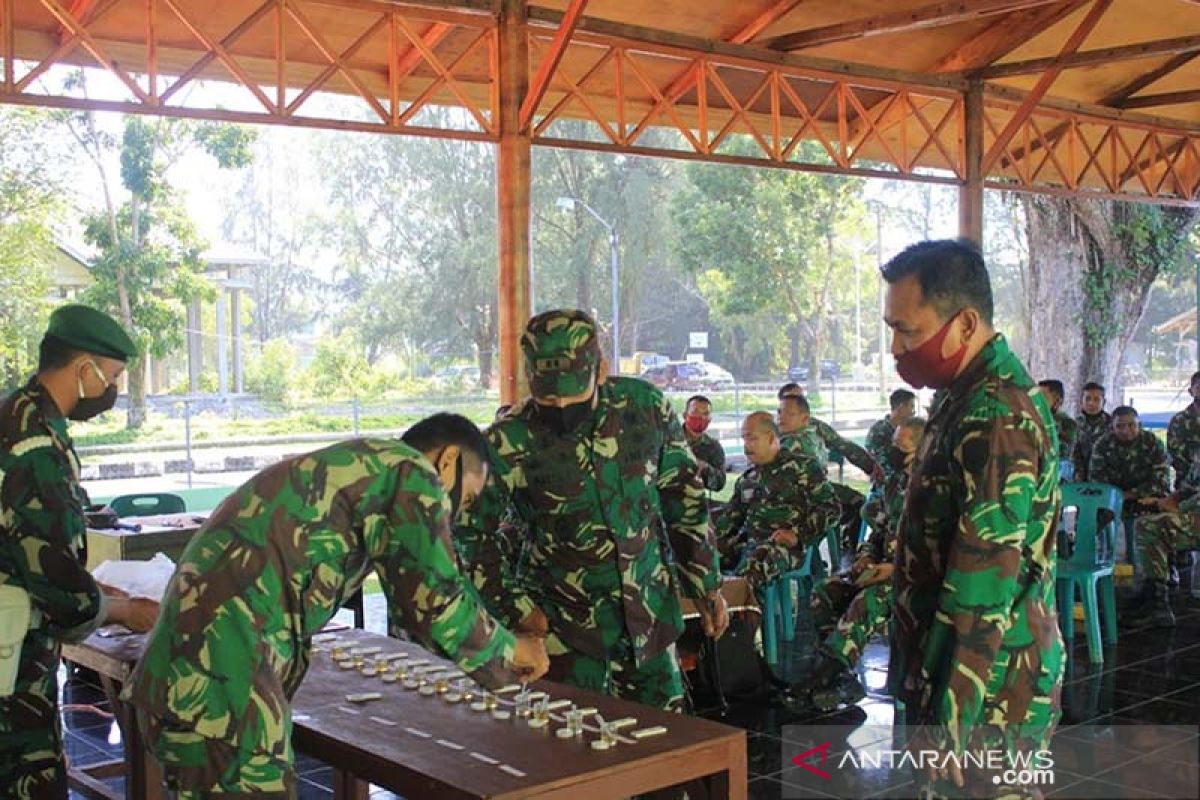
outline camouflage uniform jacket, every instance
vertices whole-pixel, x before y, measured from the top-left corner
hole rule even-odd
[[[692,434],[685,429],[685,434],[688,446],[697,461],[706,463],[709,468],[704,471],[704,482],[705,488],[712,492],[720,492],[726,484],[727,478],[725,468],[726,458],[724,450],[719,441],[706,432],[698,434]]]
[[[707,500],[680,424],[660,391],[642,380],[610,377],[599,388],[596,409],[579,430],[562,436],[538,423],[532,399],[487,430],[491,468],[486,488],[457,534],[479,570],[497,577],[507,589],[494,611],[512,625],[539,607],[547,616],[552,637],[573,650],[603,658],[631,642],[638,665],[665,651],[683,631],[675,578],[690,598],[717,590],[721,580],[716,549],[708,538]],[[501,514],[509,504],[528,525],[532,539],[524,576],[518,581],[495,537]],[[664,547],[669,548],[674,570],[664,563]]]
[[[1167,447],[1172,466],[1175,471],[1175,489],[1181,488],[1186,482],[1196,456],[1200,454],[1200,403],[1193,402],[1188,407],[1174,415],[1169,424],[1167,434]]]
[[[937,745],[960,752],[979,725],[1024,726],[1022,735],[1050,731],[1057,719],[1063,664],[1063,646],[1055,613],[1055,531],[1060,502],[1058,466],[1052,412],[1002,335],[996,335],[958,377],[930,420],[916,455],[897,534],[894,585],[895,619],[889,673],[897,698],[906,701],[912,714],[908,722],[935,726]]]
[[[811,416],[808,427],[816,433],[830,453],[837,454],[857,467],[869,476],[873,472],[876,465],[875,461],[865,448],[842,437],[830,424]]]
[[[61,642],[82,640],[102,622],[106,614],[104,598],[85,566],[85,520],[83,512],[89,501],[79,479],[80,467],[63,415],[35,378],[0,404],[0,584],[19,587],[29,594],[33,611],[31,628],[24,638],[14,694],[0,700],[0,743],[6,735],[43,725],[47,730],[56,723],[57,675]]]
[[[1072,459],[1074,463],[1075,474],[1073,478],[1077,481],[1090,481],[1089,470],[1092,451],[1097,440],[1112,431],[1112,417],[1108,412],[1102,411],[1098,415],[1090,416],[1081,412],[1075,419],[1076,424],[1076,437]]]
[[[890,466],[893,448],[893,438],[896,428],[889,415],[885,416],[870,427],[866,439],[866,451],[886,473],[890,471]]]
[[[1078,426],[1076,421],[1067,415],[1055,412],[1054,416],[1058,437],[1058,455],[1061,460],[1073,460],[1078,434]]]
[[[420,452],[397,440],[357,439],[344,442],[270,466],[227,498],[189,543],[168,586],[160,614],[127,690],[128,699],[151,715],[214,739],[234,735],[240,718],[253,711],[254,698],[277,698],[279,686],[288,698],[297,690],[309,665],[311,639],[358,588],[371,570],[378,572],[388,605],[389,636],[406,631],[418,642],[449,658],[487,687],[514,677],[507,665],[514,651],[514,637],[487,614],[460,572],[450,536],[450,503],[431,465]]]
[[[862,511],[863,517],[869,519],[869,532],[866,538],[859,546],[856,552],[856,557],[866,557],[875,562],[890,562],[894,560],[895,548],[895,535],[904,504],[904,499],[908,484],[908,469],[902,468],[889,472],[882,490],[882,496],[873,495],[864,505]],[[903,454],[898,450],[902,460]]]
[[[801,549],[824,534],[828,523],[837,517],[838,510],[832,487],[813,459],[781,448],[778,456],[768,464],[750,467],[737,481],[734,492],[717,526],[717,539],[723,544],[744,541],[749,545],[766,541],[776,530],[789,529],[797,534]]]
[[[1133,441],[1127,444],[1122,442],[1112,433],[1106,434],[1095,443],[1092,453],[1089,470],[1089,480],[1112,485],[1141,497],[1163,497],[1170,494],[1168,457],[1166,448],[1160,439],[1150,431],[1143,429]]]

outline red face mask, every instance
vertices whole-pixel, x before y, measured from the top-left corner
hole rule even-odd
[[[901,378],[915,388],[929,387],[936,389],[948,388],[958,372],[966,353],[967,347],[965,341],[955,353],[948,357],[942,357],[942,345],[949,332],[950,326],[954,320],[953,316],[942,328],[923,344],[915,349],[895,356],[897,370]]]
[[[685,415],[684,423],[688,430],[695,434],[703,433],[709,426],[710,422],[709,418],[690,415]]]

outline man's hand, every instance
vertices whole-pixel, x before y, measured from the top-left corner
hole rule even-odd
[[[1167,496],[1169,497],[1159,498],[1157,502],[1157,506],[1161,511],[1174,513],[1180,510],[1179,501],[1173,496]]]
[[[719,591],[714,591],[697,601],[697,606],[701,617],[703,629],[706,636],[715,640],[720,638],[728,627],[729,621],[727,603]]]
[[[133,631],[139,633],[147,632],[153,628],[158,618],[160,603],[151,599],[123,597],[114,595],[109,595],[108,601],[107,621],[123,625]]]
[[[893,563],[879,563],[877,564],[871,564],[868,568],[859,578],[858,585],[864,587],[873,585],[885,582],[891,579],[894,567]]]
[[[865,571],[873,565],[873,562],[869,555],[861,555],[851,564],[850,575],[851,579],[856,579]]]
[[[871,471],[871,481],[874,483],[881,484],[885,481],[885,477],[881,464],[875,463]]]
[[[798,537],[796,533],[788,529],[781,529],[775,531],[771,536],[771,541],[775,543],[784,545],[785,547],[792,548],[798,544]]]
[[[518,623],[515,628],[515,632],[545,638],[548,634],[548,620],[544,613],[539,608],[535,608]]]
[[[1155,507],[1161,508],[1161,502],[1169,498],[1146,497],[1142,497],[1137,497],[1136,500],[1137,504],[1142,506]]]
[[[523,681],[530,682],[538,680],[549,671],[549,659],[546,651],[544,638],[522,634],[517,634],[516,639],[516,645],[513,660],[513,665]]]

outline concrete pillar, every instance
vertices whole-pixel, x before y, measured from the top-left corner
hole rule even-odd
[[[218,393],[222,396],[229,394],[228,341],[228,322],[226,290],[222,286],[218,291],[216,301],[216,338],[218,378]]]
[[[230,289],[230,309],[232,346],[233,380],[234,391],[239,394],[244,393],[244,364],[243,343],[241,327],[241,290],[235,287]]]
[[[190,302],[187,311],[187,339],[188,361],[189,392],[193,394],[199,392],[199,380],[202,369],[202,362],[201,315],[200,301],[198,299]]]

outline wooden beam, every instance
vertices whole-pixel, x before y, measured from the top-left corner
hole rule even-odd
[[[519,110],[519,126],[522,131],[528,132],[534,115],[564,54],[583,12],[589,0],[571,0],[548,51],[542,61]]]
[[[1200,89],[1194,89],[1149,95],[1131,97],[1112,104],[1116,107],[1124,109],[1133,109],[1185,104],[1200,101]]]
[[[520,107],[529,90],[529,68],[527,6],[526,0],[501,0],[500,6],[497,55],[499,83],[499,125],[500,137],[496,167],[498,231],[498,326],[500,403],[515,404],[527,390],[519,342],[531,310],[530,281],[530,236],[531,138],[520,126]]]
[[[955,2],[944,2],[902,11],[888,12],[877,16],[812,28],[774,37],[765,41],[765,45],[772,49],[785,51],[796,50],[869,37],[938,27],[1018,10],[1046,5],[1059,0],[959,0]]]
[[[978,73],[984,80],[1038,73],[1051,68],[1069,69],[1130,60],[1135,60],[1170,54],[1182,54],[1200,51],[1200,34],[1085,51],[1065,56],[1055,56],[998,64],[982,70]]]
[[[1182,138],[1162,152],[1142,159],[1140,162],[1129,164],[1119,177],[1116,185],[1119,190],[1128,181],[1150,168],[1157,160],[1170,161],[1187,145],[1187,138]]]
[[[745,44],[751,42],[768,27],[780,19],[801,3],[804,0],[779,0],[774,5],[764,11],[753,20],[734,34],[726,38],[727,41],[737,44]]]
[[[1060,21],[1073,12],[1086,4],[1089,0],[1068,0],[1051,5],[1016,11],[993,23],[975,36],[959,45],[955,50],[939,59],[927,71],[933,73],[945,73],[973,71],[988,66]]]
[[[1159,67],[1121,86],[1097,101],[1100,106],[1113,106],[1151,85],[1167,75],[1174,72],[1189,63],[1200,55],[1200,50],[1176,55]]]
[[[1027,120],[1061,72],[1061,68],[1055,67],[1044,73],[1019,107],[1004,129],[999,134],[984,158],[983,169],[984,175],[988,174],[1015,134]],[[1061,49],[1060,56],[1076,52],[1083,42],[1112,4],[1112,0],[1096,0],[1092,7]]]
[[[670,52],[682,59],[694,59],[699,55],[712,55],[731,62],[739,62],[753,68],[772,67],[785,67],[808,73],[816,77],[828,76],[839,79],[850,77],[918,90],[925,88],[959,93],[967,90],[968,81],[961,77],[952,75],[932,75],[904,70],[849,63],[840,60],[778,52],[761,47],[717,41],[658,29],[612,22],[585,16],[577,27],[576,39],[608,44],[623,42],[633,46],[646,45],[659,52]],[[531,5],[528,10],[529,21],[556,26],[562,21],[562,12]]]
[[[964,148],[963,182],[959,189],[959,236],[972,241],[981,247],[983,242],[983,190],[984,178],[983,167],[984,145],[984,98],[982,81],[977,81],[965,95],[963,116]]]
[[[68,9],[69,14],[85,26],[89,22],[88,18],[98,0],[75,0]],[[59,43],[63,45],[71,36],[71,32],[67,26],[61,24],[59,32]]]

